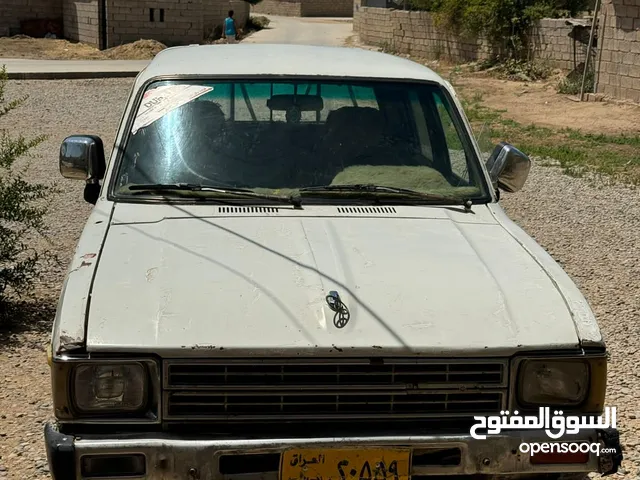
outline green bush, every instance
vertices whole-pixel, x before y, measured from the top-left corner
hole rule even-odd
[[[552,70],[548,64],[542,61],[533,61],[521,60],[510,58],[502,62],[498,61],[495,71],[498,77],[516,81],[534,81],[547,79],[551,75]]]
[[[5,129],[0,131],[0,302],[4,299],[8,288],[18,295],[22,294],[24,289],[30,286],[36,274],[39,263],[38,254],[30,249],[24,240],[25,235],[33,231],[39,231],[43,225],[43,217],[46,211],[44,201],[51,191],[50,187],[40,184],[27,182],[23,174],[14,167],[15,161],[44,140],[44,136],[27,139],[21,135],[13,139]],[[10,101],[5,98],[5,90],[8,79],[4,65],[0,71],[0,118],[21,105],[27,99],[24,97]]]

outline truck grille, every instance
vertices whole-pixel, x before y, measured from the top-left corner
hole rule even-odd
[[[431,361],[422,359],[344,360],[269,360],[247,359],[243,360],[198,361],[166,360],[163,367],[164,415],[165,420],[238,420],[392,418],[412,418],[480,415],[484,413],[494,413],[505,408],[507,363],[501,360]]]

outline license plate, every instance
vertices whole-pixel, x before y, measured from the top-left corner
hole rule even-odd
[[[409,480],[411,449],[392,448],[388,449],[373,448],[368,449],[293,449],[285,451],[281,457],[280,480]]]

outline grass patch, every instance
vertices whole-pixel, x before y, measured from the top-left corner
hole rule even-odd
[[[580,94],[582,83],[582,78],[583,74],[582,71],[575,70],[559,82],[556,88],[559,94],[576,95]],[[585,80],[585,92],[592,92],[594,87],[594,72],[591,70],[587,72]]]
[[[545,161],[553,158],[565,173],[574,176],[582,176],[587,173],[592,173],[609,175],[618,181],[640,186],[640,135],[619,135],[591,134],[568,128],[557,130],[532,124],[524,125],[510,119],[504,118],[505,111],[496,110],[483,106],[482,97],[476,93],[467,95],[463,87],[457,86],[457,90],[462,99],[463,106],[479,143],[482,151],[491,151],[493,146],[500,141],[507,141],[529,155],[538,157]]]
[[[507,79],[513,81],[519,81],[528,82],[547,79],[551,75],[552,70],[546,62],[537,60],[532,61],[512,59],[498,59],[490,61],[481,62],[478,68],[481,71],[485,71],[498,78]]]
[[[603,134],[594,134],[584,133],[577,130],[565,129],[561,132],[565,132],[570,139],[598,144],[607,143],[617,145],[628,145],[638,147],[640,147],[640,136],[633,136],[623,135],[615,136]]]

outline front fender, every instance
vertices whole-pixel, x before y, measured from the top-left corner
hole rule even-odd
[[[556,261],[531,237],[527,233],[508,217],[499,204],[495,203],[487,205],[495,218],[510,235],[521,245],[546,273],[563,297],[572,317],[580,343],[583,348],[605,348],[606,346],[594,314],[586,299],[575,283]]]

